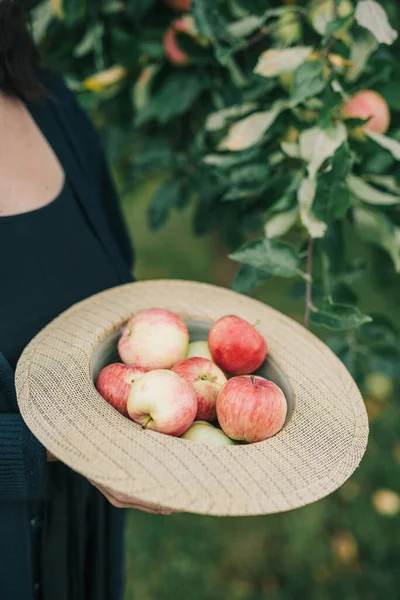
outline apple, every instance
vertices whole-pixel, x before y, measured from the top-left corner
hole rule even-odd
[[[212,360],[212,357],[208,345],[207,341],[195,341],[189,343],[188,350],[186,355],[186,359],[194,357],[202,357],[207,359]]]
[[[148,370],[155,369],[169,369],[186,356],[189,340],[188,330],[182,319],[174,313],[164,309],[152,308],[140,311],[131,317],[124,328],[118,344],[118,350],[122,361],[127,365],[142,367]]]
[[[179,46],[178,33],[187,33],[184,19],[182,18],[173,22],[166,30],[164,36],[164,48],[166,56],[170,62],[176,65],[181,66],[189,64],[190,60],[189,55]]]
[[[261,377],[251,376],[238,376],[232,378],[226,383],[218,394],[216,407],[218,420],[223,432],[233,440],[249,442],[259,442],[271,437],[280,431],[284,425],[287,413],[287,402],[281,389],[274,383]]]
[[[177,374],[191,384],[195,390],[198,404],[196,419],[207,421],[212,421],[216,419],[216,401],[218,393],[227,380],[224,374],[218,366],[210,360],[200,357],[192,357],[180,362],[172,368],[172,371]]]
[[[148,371],[140,367],[132,367],[121,363],[109,364],[101,370],[98,375],[95,384],[96,388],[103,398],[124,416],[128,416],[127,407],[128,397],[133,383]]]
[[[223,370],[236,375],[251,373],[260,367],[266,357],[268,349],[265,339],[260,335],[252,325],[245,320],[235,315],[230,315],[221,318],[214,323],[209,333],[208,342],[209,348],[214,362]]]
[[[171,8],[174,10],[182,12],[187,12],[190,10],[191,0],[164,0],[165,4],[166,4]]]
[[[382,134],[386,133],[390,124],[390,111],[386,100],[379,94],[372,90],[361,90],[349,99],[342,108],[342,114],[345,119],[351,118],[360,119],[366,119],[370,117],[369,121],[360,128],[356,128],[357,137],[360,137],[360,129],[363,136],[363,130]]]
[[[128,400],[127,409],[130,417],[145,429],[149,429],[173,436],[180,436],[187,430],[194,421],[197,411],[197,401],[195,389],[186,381],[174,372],[163,369],[157,369],[144,374],[131,388]]]
[[[201,442],[210,445],[223,446],[234,445],[234,441],[229,438],[224,432],[205,421],[198,421],[196,420],[182,436],[182,439]]]

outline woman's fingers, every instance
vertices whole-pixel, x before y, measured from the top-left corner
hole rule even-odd
[[[171,509],[163,507],[153,503],[144,503],[134,497],[130,497],[115,491],[107,487],[99,485],[93,481],[89,480],[107,499],[112,505],[118,508],[133,508],[152,514],[159,514],[168,515],[174,513]]]

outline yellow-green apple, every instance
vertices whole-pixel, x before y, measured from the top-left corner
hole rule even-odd
[[[187,430],[194,421],[197,411],[197,401],[195,389],[186,381],[174,372],[163,369],[157,369],[144,374],[132,387],[129,395],[127,409],[130,417],[144,428],[175,436],[180,436]]]
[[[118,349],[121,359],[125,364],[142,367],[148,370],[155,369],[168,369],[185,358],[189,341],[189,334],[185,323],[178,315],[165,309],[153,308],[140,311],[131,317],[124,328],[118,344]]]
[[[390,111],[386,100],[379,94],[372,90],[361,90],[349,99],[342,108],[342,114],[345,119],[353,118],[356,119],[369,119],[367,123],[359,128],[356,128],[355,134],[359,137],[363,134],[363,130],[384,134],[388,130],[390,123]]]
[[[251,442],[259,442],[271,437],[281,430],[285,422],[287,411],[287,402],[281,389],[274,383],[261,377],[251,376],[238,376],[232,378],[226,383],[218,394],[216,407],[218,420],[223,431],[233,440]]]
[[[187,440],[196,441],[211,445],[221,446],[234,445],[234,441],[229,438],[223,431],[204,421],[195,421],[181,437]]]
[[[165,4],[166,4],[171,8],[174,10],[182,12],[188,12],[190,8],[191,2],[191,0],[164,0]]]
[[[185,358],[198,357],[202,357],[211,360],[213,359],[209,350],[207,341],[195,341],[189,343],[188,350]]]
[[[196,419],[207,421],[212,421],[216,419],[216,401],[218,393],[227,380],[221,369],[213,361],[200,357],[192,357],[180,362],[173,367],[172,371],[177,374],[191,384],[195,390],[198,404]]]
[[[115,363],[106,366],[98,374],[95,385],[101,396],[123,415],[128,417],[127,405],[129,394],[133,383],[148,371],[140,367],[133,367],[120,363]]]
[[[213,360],[220,368],[229,373],[237,375],[252,373],[261,366],[266,357],[268,349],[265,339],[256,330],[249,322],[235,315],[228,315],[217,320],[213,325],[209,333],[208,342],[209,347]]]

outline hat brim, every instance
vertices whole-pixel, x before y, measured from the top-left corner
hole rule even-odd
[[[89,479],[123,494],[173,510],[220,516],[244,516],[279,512],[303,506],[324,497],[341,486],[356,469],[365,451],[368,437],[368,421],[362,397],[347,369],[325,344],[295,321],[258,301],[216,286],[184,281],[158,280],[127,284],[103,292],[76,304],[53,321],[34,338],[24,351],[18,363],[16,374],[17,397],[21,413],[29,428],[45,447],[63,462]],[[173,310],[193,325],[210,323],[224,315],[235,314],[253,323],[259,321],[258,330],[268,342],[269,350],[265,374],[282,386],[289,403],[289,415],[283,431],[266,441],[253,444],[217,447],[147,431],[121,415],[100,396],[92,383],[98,371],[112,356],[119,329],[135,311],[150,307],[158,307]]]

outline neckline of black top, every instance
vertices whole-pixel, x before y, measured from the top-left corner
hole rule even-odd
[[[6,215],[0,215],[0,224],[10,221],[18,221],[29,220],[33,218],[38,218],[46,215],[47,211],[52,210],[59,202],[65,194],[67,189],[67,179],[64,173],[63,179],[62,186],[58,195],[49,202],[35,209],[27,211]]]

